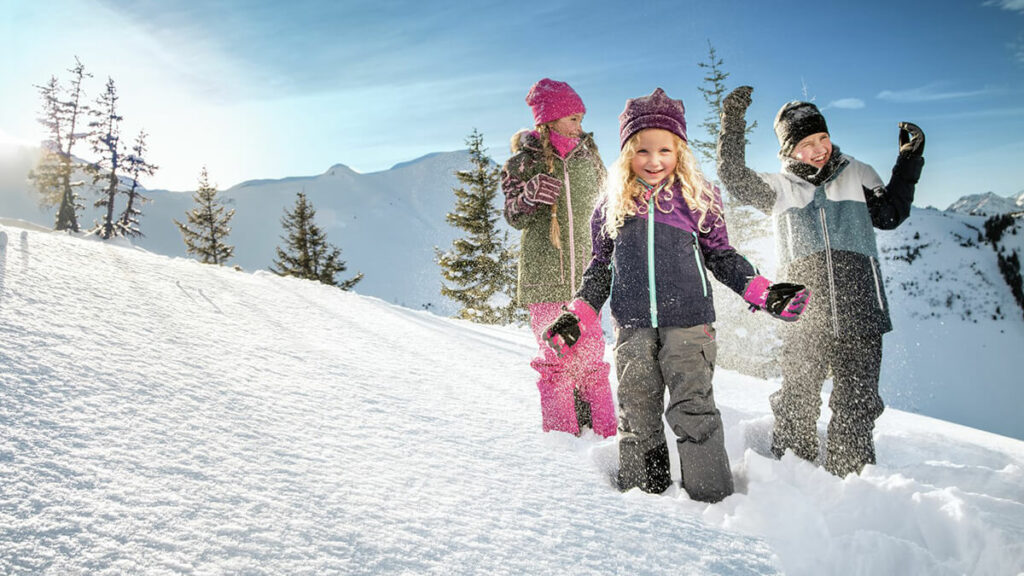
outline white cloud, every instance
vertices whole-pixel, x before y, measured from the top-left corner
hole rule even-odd
[[[989,93],[988,89],[969,91],[951,91],[944,89],[944,83],[934,83],[921,87],[903,90],[884,90],[877,95],[877,99],[904,103],[946,100],[967,98]]]
[[[996,6],[1006,10],[1024,12],[1024,0],[988,0],[982,5],[989,6]]]
[[[1015,40],[1008,43],[1007,45],[1016,61],[1021,64],[1024,64],[1024,34],[1020,34]],[[1024,0],[1020,1],[1024,2]]]
[[[838,108],[841,109],[861,109],[865,107],[865,102],[858,98],[843,98],[841,99],[830,102],[824,109]]]

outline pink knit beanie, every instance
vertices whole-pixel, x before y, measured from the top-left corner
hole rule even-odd
[[[534,118],[535,124],[539,125],[575,114],[582,114],[586,112],[585,106],[577,93],[566,83],[544,78],[532,86],[526,97],[526,102],[531,108]]]
[[[660,86],[650,95],[627,100],[624,110],[619,116],[620,124],[620,148],[624,147],[629,138],[641,130],[649,128],[660,128],[676,134],[685,142],[687,141],[685,114],[683,101],[668,97]]]

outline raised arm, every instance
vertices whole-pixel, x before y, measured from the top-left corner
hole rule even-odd
[[[909,215],[915,192],[916,185],[920,177],[924,163],[923,153],[925,139],[923,131],[917,125],[907,122],[899,122],[899,154],[887,186],[871,189],[864,187],[865,198],[874,226],[879,229],[888,230],[898,227]]]
[[[717,171],[719,179],[732,196],[740,203],[751,205],[769,215],[775,202],[775,193],[766,182],[745,164],[746,127],[745,113],[751,101],[752,88],[748,86],[739,86],[723,99],[722,105],[721,124],[717,154]]]

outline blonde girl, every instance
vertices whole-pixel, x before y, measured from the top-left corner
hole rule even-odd
[[[733,493],[733,484],[719,411],[715,405],[712,384],[716,350],[712,290],[707,271],[758,308],[784,320],[795,320],[806,305],[809,295],[799,284],[772,284],[730,246],[718,191],[704,179],[687,144],[684,106],[659,88],[649,95],[628,100],[620,119],[620,154],[608,187],[592,216],[594,254],[569,309],[547,328],[547,336],[557,345],[572,346],[581,333],[579,326],[609,298],[616,335],[615,355],[620,419],[618,487],[625,491],[635,487],[657,494],[671,486],[669,451],[662,423],[662,411],[676,437],[683,488],[694,500],[716,502]],[[666,387],[670,398],[666,409],[664,399]]]

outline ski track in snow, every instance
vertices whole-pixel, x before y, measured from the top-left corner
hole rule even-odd
[[[879,464],[843,481],[789,455],[778,462],[765,457],[772,423],[766,397],[779,384],[719,370],[715,384],[740,492],[715,506],[692,502],[675,485],[663,496],[616,492],[608,482],[618,460],[614,439],[541,433],[534,373],[528,365],[536,346],[528,329],[483,326],[442,318],[317,284],[260,272],[250,274],[59,234],[31,233],[32,259],[28,261],[28,235],[21,231],[22,266],[12,270],[9,244],[0,253],[0,572],[19,574],[399,573],[579,574],[1012,574],[1024,568],[1024,443],[897,411],[886,411],[877,430]]]

